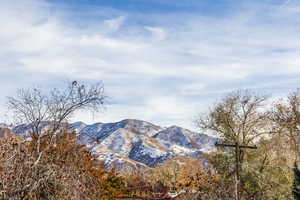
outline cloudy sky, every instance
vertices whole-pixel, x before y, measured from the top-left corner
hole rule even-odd
[[[193,119],[198,113],[204,111],[226,93],[233,90],[246,88],[271,93],[275,96],[285,94],[300,87],[300,2],[295,0],[64,0],[2,0],[0,7],[0,97],[1,109],[5,114],[5,104],[6,96],[14,95],[17,88],[38,86],[43,87],[59,87],[72,80],[82,80],[86,82],[104,81],[106,93],[109,97],[105,112],[93,116],[88,113],[80,113],[72,120],[80,120],[88,123],[97,122],[110,122],[128,118],[135,118],[149,121],[164,126],[176,124],[194,130]],[[3,113],[0,118],[4,122],[9,121]]]

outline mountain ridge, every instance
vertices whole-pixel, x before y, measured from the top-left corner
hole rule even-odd
[[[125,119],[117,122],[105,123],[100,122],[91,124],[87,124],[81,121],[70,123],[68,125],[68,130],[72,131],[76,131],[79,142],[86,145],[90,149],[92,153],[97,155],[98,159],[104,161],[107,168],[112,168],[123,169],[127,167],[141,168],[148,167],[154,167],[168,160],[178,156],[189,157],[198,157],[207,152],[214,151],[215,149],[214,144],[218,139],[204,134],[194,132],[184,128],[175,125],[168,127],[162,127],[146,121],[135,119]],[[30,124],[21,124],[19,125],[10,127],[14,133],[24,136],[26,138],[30,137]],[[42,131],[46,130],[50,126],[51,122],[43,122],[40,128]]]

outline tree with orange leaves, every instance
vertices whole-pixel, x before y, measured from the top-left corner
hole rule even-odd
[[[108,171],[103,169],[103,163],[96,161],[96,157],[91,154],[85,146],[76,144],[76,134],[67,132],[59,132],[55,141],[48,135],[40,140],[40,148],[43,153],[42,157],[36,150],[38,137],[32,136],[32,140],[28,142],[16,138],[12,138],[0,140],[0,181],[0,199],[92,199],[111,199],[124,189],[123,178],[113,171]]]

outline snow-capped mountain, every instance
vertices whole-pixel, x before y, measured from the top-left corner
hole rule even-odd
[[[111,168],[109,167],[123,168],[127,166],[142,167],[154,167],[158,164],[163,162],[176,156],[196,157],[200,156],[205,152],[214,151],[214,144],[217,139],[203,134],[196,133],[180,127],[174,126],[166,128],[161,127],[145,121],[131,119],[127,119],[113,123],[97,123],[89,125],[82,122],[76,122],[69,125],[69,130],[77,132],[79,142],[85,144],[91,149],[92,153],[96,154],[100,160],[104,160],[106,167]],[[28,137],[30,129],[30,125],[24,124],[12,127],[13,132]],[[41,126],[41,130],[47,130],[47,126],[49,126],[50,122],[44,122]]]

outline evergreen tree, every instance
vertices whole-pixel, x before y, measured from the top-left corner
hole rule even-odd
[[[298,167],[296,161],[294,164],[294,170],[293,168],[294,174],[294,181],[292,191],[293,195],[295,200],[300,200],[300,187],[299,189],[300,183],[300,171]]]

